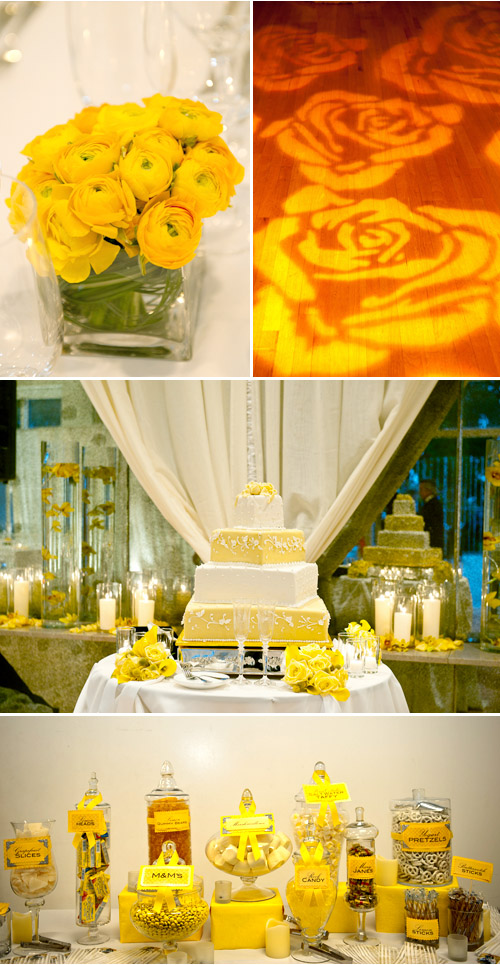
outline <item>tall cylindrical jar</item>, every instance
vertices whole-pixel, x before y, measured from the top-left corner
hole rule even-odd
[[[488,441],[486,451],[483,544],[483,567],[480,645],[482,650],[500,652],[500,438]]]
[[[56,444],[41,442],[42,557],[43,563],[42,611],[42,623],[44,627],[59,628],[76,624],[79,619],[79,573],[81,533],[80,520],[81,489],[80,448],[77,442],[60,442]]]
[[[77,808],[88,809],[90,813],[97,811],[102,812],[101,831],[82,834],[77,849],[76,870],[77,874],[76,913],[76,923],[80,926],[87,928],[87,933],[78,939],[78,943],[91,945],[99,944],[108,937],[105,932],[100,931],[100,927],[110,922],[110,892],[109,883],[111,810],[110,805],[102,801],[95,772],[92,772],[87,789]]]
[[[375,840],[378,835],[378,829],[371,823],[364,820],[364,807],[355,807],[355,821],[349,824],[345,830],[347,865],[347,880],[345,900],[349,907],[357,913],[357,933],[349,938],[355,941],[371,944],[376,940],[366,934],[365,927],[366,913],[374,908],[378,902],[375,883],[375,866],[376,862],[375,853]]]
[[[189,795],[177,786],[172,765],[168,760],[162,764],[158,786],[145,795],[147,806],[147,820],[149,864],[153,864],[158,858],[162,850],[163,843],[167,841],[174,842],[179,856],[186,864],[191,865],[191,823]]]
[[[86,622],[95,622],[98,618],[96,594],[96,583],[113,583],[115,540],[116,490],[117,468],[117,448],[92,445],[82,447],[82,486],[81,490],[82,506],[81,586],[81,617]]]
[[[345,805],[340,802],[332,804],[323,804],[319,801],[312,802],[306,800],[307,789],[316,785],[321,788],[327,786],[330,781],[323,762],[319,760],[314,766],[313,774],[309,785],[302,785],[300,791],[294,796],[295,804],[291,819],[294,833],[295,845],[298,850],[306,838],[315,837],[322,845],[332,868],[332,878],[336,884],[337,880],[345,827],[348,819]]]
[[[428,797],[423,789],[413,789],[412,798],[394,800],[391,804],[392,820],[391,835],[393,843],[393,858],[398,859],[398,883],[411,885],[440,886],[448,884],[452,880],[451,867],[452,858],[451,843],[451,805],[449,799]]]

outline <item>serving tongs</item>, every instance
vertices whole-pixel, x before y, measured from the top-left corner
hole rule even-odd
[[[68,954],[71,950],[71,943],[39,935],[38,941],[34,940],[29,942],[21,942],[21,947],[26,949],[39,951],[40,953],[57,952],[64,954]]]

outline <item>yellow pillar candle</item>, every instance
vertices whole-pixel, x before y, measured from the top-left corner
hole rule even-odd
[[[397,859],[386,859],[377,855],[376,858],[376,876],[375,880],[377,885],[388,886],[392,886],[397,884],[398,863]]]
[[[154,613],[155,601],[147,598],[140,599],[137,600],[137,622],[138,626],[145,626],[154,621]]]
[[[29,583],[27,580],[17,579],[14,582],[14,598],[13,602],[14,610],[19,616],[28,617],[29,615]]]
[[[13,943],[19,944],[22,942],[31,942],[32,938],[32,922],[30,913],[21,913],[14,911],[12,913],[12,939]]]
[[[288,923],[283,922],[276,919],[268,919],[266,926],[265,942],[266,954],[268,957],[277,959],[290,957],[290,929]]]
[[[489,941],[491,937],[491,915],[490,908],[486,907],[483,907],[483,937],[484,943]]]
[[[107,596],[99,600],[99,624],[101,630],[110,630],[115,626],[116,616],[116,599],[108,594]]]

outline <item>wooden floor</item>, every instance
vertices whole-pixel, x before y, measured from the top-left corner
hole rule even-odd
[[[254,3],[254,294],[254,376],[500,376],[500,3],[398,2],[311,3]]]

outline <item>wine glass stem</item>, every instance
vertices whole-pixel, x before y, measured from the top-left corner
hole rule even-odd
[[[357,937],[359,941],[366,941],[367,937],[365,929],[365,924],[366,912],[358,912]]]
[[[244,641],[242,642],[238,641],[239,668],[239,674],[237,678],[236,683],[240,684],[245,683],[244,670],[244,662],[245,656]]]
[[[231,61],[229,56],[215,52],[211,52],[210,57],[210,72],[206,84],[206,88],[213,99],[225,100],[234,93],[234,77],[231,67]]]
[[[39,918],[40,906],[38,905],[30,908],[31,917],[32,923],[32,941],[39,941]]]
[[[263,674],[262,683],[267,685],[268,681],[268,642],[263,642]]]

